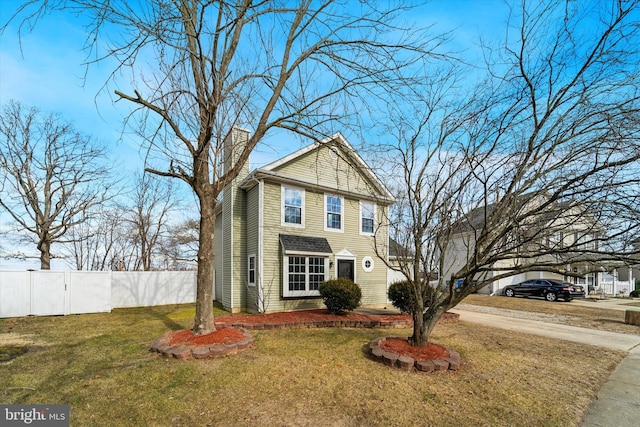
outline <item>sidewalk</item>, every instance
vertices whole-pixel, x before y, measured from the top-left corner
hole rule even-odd
[[[539,321],[501,316],[492,314],[468,311],[461,309],[452,309],[451,312],[460,314],[460,320],[521,332],[603,347],[618,350],[629,351],[628,355],[612,373],[609,379],[603,386],[583,417],[581,427],[617,427],[636,426],[640,424],[640,335],[632,335],[601,331],[558,324],[546,323]],[[586,301],[585,304],[598,306],[599,302]]]

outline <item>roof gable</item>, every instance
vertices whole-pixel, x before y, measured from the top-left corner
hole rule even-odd
[[[341,193],[349,193],[389,204],[395,201],[394,197],[373,171],[341,134],[338,133],[322,141],[313,143],[263,167],[255,170],[241,184],[242,188],[251,188],[255,183],[255,179],[269,179],[317,189],[321,191],[335,191]]]

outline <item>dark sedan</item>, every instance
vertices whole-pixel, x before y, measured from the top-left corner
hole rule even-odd
[[[564,281],[549,279],[531,279],[515,285],[510,285],[504,288],[504,295],[510,297],[518,296],[531,297],[540,297],[544,298],[548,301],[555,301],[559,299],[563,299],[569,301],[574,298],[585,298],[584,288],[579,285],[574,285]]]

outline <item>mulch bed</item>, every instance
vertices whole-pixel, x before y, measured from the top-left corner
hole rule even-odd
[[[408,314],[369,314],[358,312],[348,312],[343,315],[333,315],[325,309],[317,309],[252,315],[253,314],[232,314],[215,317],[216,331],[206,335],[193,335],[190,330],[171,331],[154,341],[150,349],[165,356],[181,359],[197,358],[202,359],[234,354],[252,347],[253,338],[247,329],[261,330],[269,329],[323,327],[378,327],[399,328],[412,327],[412,318]],[[447,360],[445,369],[453,369],[449,360],[457,355],[459,367],[459,355],[446,347],[431,343],[428,347],[420,348],[409,346],[406,339],[394,338],[380,338],[371,343],[370,348],[373,358],[391,366],[407,369],[410,359],[411,369],[415,366],[417,370],[441,370],[444,365],[430,365],[424,369],[419,366],[419,361],[430,361]],[[445,323],[458,321],[460,315],[446,312],[439,321]]]
[[[252,314],[232,314],[216,317],[215,321],[216,325],[225,326],[242,327],[248,329],[268,329],[306,327],[408,327],[413,323],[410,315],[402,314],[388,314],[374,315],[355,312],[348,312],[343,315],[335,315],[324,309],[316,309],[314,310],[304,310],[251,315]]]

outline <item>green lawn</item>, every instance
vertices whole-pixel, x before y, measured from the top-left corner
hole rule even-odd
[[[219,359],[181,361],[159,357],[148,350],[150,343],[165,332],[189,327],[194,313],[193,305],[183,305],[119,310],[106,314],[0,319],[0,347],[28,347],[28,352],[0,365],[0,402],[5,403],[65,403],[70,405],[72,426],[206,426],[270,425],[289,426],[373,426],[456,425],[465,426],[550,425],[576,425],[597,391],[624,354],[581,345],[476,326],[465,322],[437,326],[432,339],[460,351],[463,361],[461,371],[428,374],[399,372],[365,358],[367,343],[379,336],[407,336],[411,331],[404,329],[334,329],[330,328],[254,331],[255,347],[240,354]]]

